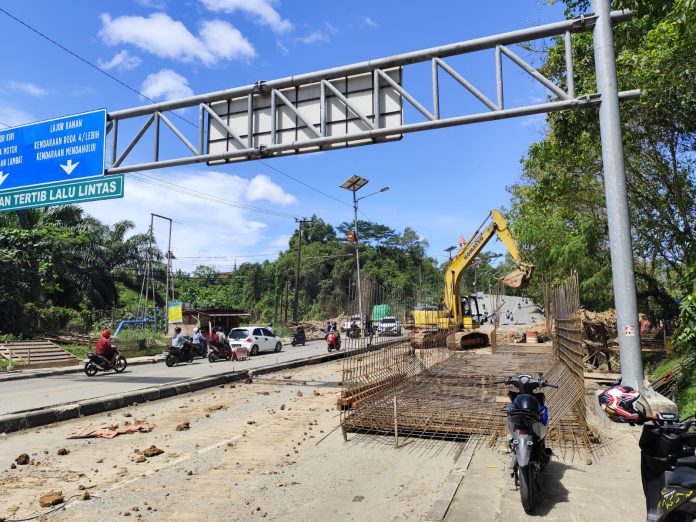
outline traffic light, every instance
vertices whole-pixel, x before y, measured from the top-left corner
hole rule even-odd
[[[356,240],[356,236],[354,231],[351,230],[346,232],[346,238],[348,242],[354,243]]]

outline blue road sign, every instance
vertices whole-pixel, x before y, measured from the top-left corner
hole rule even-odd
[[[105,109],[29,124],[0,131],[0,192],[4,190],[41,184],[68,181],[87,177],[102,176],[104,172],[104,151],[106,128],[106,110]]]

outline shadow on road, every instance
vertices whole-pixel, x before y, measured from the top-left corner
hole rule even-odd
[[[569,491],[563,485],[562,480],[565,472],[571,469],[576,472],[582,472],[577,468],[558,461],[552,460],[542,472],[538,482],[539,487],[535,490],[536,496],[535,501],[536,507],[532,516],[541,517],[548,515],[554,508],[557,504],[569,502]]]

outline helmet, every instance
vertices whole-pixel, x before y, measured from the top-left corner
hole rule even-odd
[[[111,334],[109,329],[104,329],[101,334],[103,337],[108,338],[109,338]]]
[[[177,333],[180,333],[182,331],[181,327],[177,327],[179,326],[175,327],[174,331]]]
[[[640,412],[635,408],[635,403],[640,397],[640,392],[628,386],[615,385],[608,388],[598,396],[599,403],[604,412],[611,421],[623,423],[633,423],[641,420],[642,416]]]
[[[193,332],[193,333],[197,333],[199,332],[199,328],[198,327],[194,327]]]

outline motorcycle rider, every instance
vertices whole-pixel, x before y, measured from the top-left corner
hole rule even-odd
[[[100,337],[96,343],[96,354],[104,358],[112,367],[114,366],[117,353],[118,353],[115,347],[111,344],[110,339],[110,329],[104,329],[101,333]]]
[[[193,331],[192,344],[197,347],[200,352],[205,348],[205,339],[203,335],[198,327],[194,327]]]
[[[190,364],[193,360],[192,352],[190,348],[186,346],[184,337],[185,336],[181,335],[182,328],[177,326],[174,331],[174,335],[171,341],[171,346],[178,349],[182,351]]]

